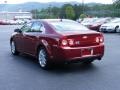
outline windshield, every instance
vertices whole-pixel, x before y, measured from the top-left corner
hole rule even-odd
[[[61,32],[66,32],[77,31],[90,30],[84,26],[80,25],[82,24],[77,23],[73,23],[61,22],[52,22],[51,24],[53,25],[56,31]]]

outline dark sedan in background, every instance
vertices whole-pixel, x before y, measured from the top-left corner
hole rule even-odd
[[[92,30],[99,31],[99,30],[101,26],[102,25],[106,23],[110,22],[111,18],[101,18],[95,21],[95,22],[90,24],[88,27],[88,28]]]
[[[48,69],[53,63],[57,63],[74,62],[80,61],[86,63],[90,63],[94,61],[95,60],[101,60],[104,54],[104,39],[102,34],[98,32],[92,31],[88,29],[80,24],[76,22],[68,21],[70,20],[54,19],[46,19],[44,20],[36,20],[29,23],[26,23],[23,27],[19,29],[15,29],[15,30],[10,39],[11,51],[13,55],[17,55],[20,53],[24,53],[33,56],[37,58],[41,67],[44,69]]]

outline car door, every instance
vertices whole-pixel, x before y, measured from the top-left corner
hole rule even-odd
[[[23,33],[25,32],[29,32],[29,31],[31,27],[32,23],[28,23],[28,24],[23,25],[21,29],[21,33],[17,33],[17,35],[15,37],[15,41],[18,51],[23,52],[24,52],[24,42],[23,44],[24,40],[24,36]]]
[[[14,40],[18,51],[22,52],[23,48],[22,50],[22,37],[23,37],[22,33],[20,33],[16,32],[18,33],[14,36]]]
[[[31,56],[35,56],[36,50],[37,45],[39,41],[39,37],[41,33],[44,33],[40,30],[42,25],[40,22],[33,22],[31,29],[31,31],[29,32],[25,32],[24,35],[24,51],[28,54],[33,55]]]
[[[21,29],[22,33],[20,35],[20,45],[19,46],[21,50],[19,51],[24,52],[25,52],[25,49],[26,45],[24,44],[25,40],[24,41],[25,35],[25,33],[29,33],[31,30],[32,23],[30,22],[31,23],[26,23]]]

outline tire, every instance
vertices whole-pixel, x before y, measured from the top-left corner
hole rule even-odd
[[[116,26],[114,32],[115,33],[116,33],[118,28],[120,27],[118,26]]]
[[[87,60],[82,63],[84,64],[90,64],[95,60]]]
[[[19,53],[16,48],[15,42],[13,41],[12,40],[10,45],[11,47],[11,53],[14,55],[18,55]]]
[[[38,52],[38,58],[39,64],[41,68],[46,70],[49,69],[50,69],[51,65],[48,55],[48,54],[45,48],[40,48]]]

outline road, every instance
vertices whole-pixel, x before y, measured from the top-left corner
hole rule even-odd
[[[105,55],[102,61],[96,61],[92,64],[88,66],[79,64],[75,64],[69,65],[62,67],[57,67],[53,69],[48,71],[42,70],[36,60],[34,60],[34,58],[24,55],[16,56],[11,55],[9,43],[9,39],[11,34],[13,31],[13,29],[19,27],[17,26],[0,26],[0,90],[119,90],[120,88],[120,34],[105,34],[105,44],[106,46]]]

